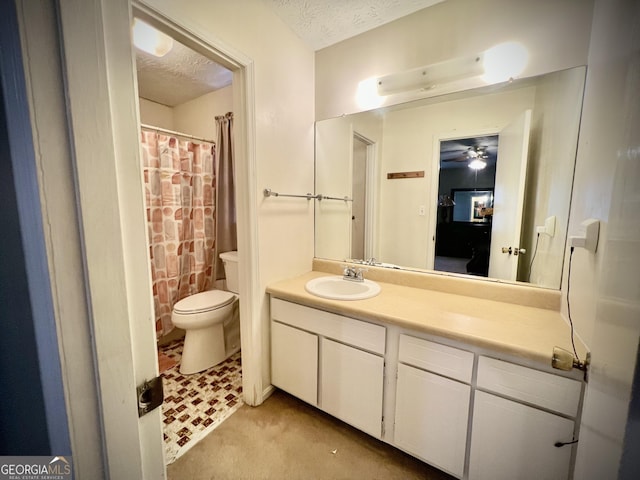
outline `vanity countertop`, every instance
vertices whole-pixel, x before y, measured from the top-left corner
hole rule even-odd
[[[267,287],[267,292],[278,298],[348,316],[385,322],[507,354],[550,365],[553,347],[557,346],[572,351],[569,326],[558,311],[455,294],[376,281],[382,287],[381,294],[365,300],[331,300],[318,297],[307,292],[304,286],[309,280],[332,274],[319,271],[312,271],[294,278],[273,283]],[[577,352],[581,359],[585,359],[587,350],[583,343],[576,336],[575,341]]]

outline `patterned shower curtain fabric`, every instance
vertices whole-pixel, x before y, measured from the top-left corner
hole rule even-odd
[[[141,135],[142,158],[145,189],[145,202],[149,234],[152,281],[155,310],[156,337],[168,334],[173,328],[171,314],[174,304],[182,298],[209,289],[212,281],[213,254],[215,246],[215,144],[188,140],[152,131],[142,130]]]

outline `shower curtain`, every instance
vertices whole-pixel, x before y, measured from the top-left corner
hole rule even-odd
[[[215,264],[213,277],[215,280],[224,278],[224,268],[218,253],[237,250],[237,237],[235,195],[234,172],[233,125],[233,112],[228,112],[225,116],[215,116],[217,132],[217,168],[216,231]]]
[[[173,329],[171,314],[174,304],[184,297],[209,289],[212,281],[215,243],[215,203],[216,199],[215,144],[185,139],[144,129],[141,133],[141,144],[145,191],[145,202],[149,235],[156,332],[157,337],[165,335]]]

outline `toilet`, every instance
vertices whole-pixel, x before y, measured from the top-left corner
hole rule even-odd
[[[175,304],[172,313],[172,321],[174,325],[186,331],[180,367],[179,371],[183,374],[190,374],[202,371],[218,364],[240,350],[240,333],[238,287],[238,257],[236,251],[220,253],[225,269],[227,291],[215,289],[195,294],[184,298]]]

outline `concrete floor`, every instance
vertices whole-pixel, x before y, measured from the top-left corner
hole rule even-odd
[[[400,451],[349,426],[281,391],[276,391],[263,405],[253,408],[245,405],[205,438],[167,468],[169,480],[232,479],[306,479],[361,479],[408,480],[413,479],[450,480],[454,478]]]

